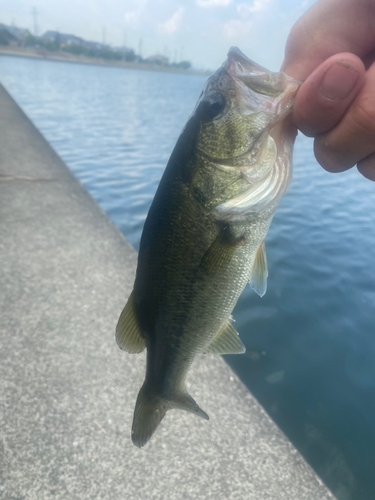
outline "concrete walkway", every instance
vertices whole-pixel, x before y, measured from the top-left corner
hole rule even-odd
[[[212,418],[208,422],[184,412],[170,411],[150,443],[142,451],[131,445],[130,434],[135,399],[144,377],[145,355],[129,355],[117,349],[114,332],[118,317],[132,287],[136,263],[136,253],[78,182],[44,139],[0,85],[0,447],[0,498],[6,500],[90,499],[133,500],[231,499],[236,500],[325,500],[333,497],[302,458],[221,358],[201,355],[192,368],[188,384],[190,393]]]

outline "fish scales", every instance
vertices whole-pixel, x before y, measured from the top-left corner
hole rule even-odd
[[[117,325],[116,338],[119,346],[129,352],[140,352],[147,347],[146,378],[137,398],[132,429],[132,441],[141,448],[149,439],[169,409],[183,409],[208,420],[207,415],[187,392],[184,380],[194,359],[199,353],[231,354],[244,352],[245,348],[230,321],[230,315],[242,291],[248,282],[261,297],[266,291],[267,269],[264,241],[277,205],[289,186],[291,175],[291,156],[295,132],[287,120],[299,84],[282,73],[271,73],[250,60],[236,48],[230,48],[227,60],[220,69],[209,78],[194,110],[178,140],[162,178],[146,219],[141,239],[134,287]]]

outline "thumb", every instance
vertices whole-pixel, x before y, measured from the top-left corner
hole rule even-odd
[[[333,128],[339,123],[361,88],[365,78],[365,67],[360,58],[350,53],[340,53],[330,57],[321,64],[312,72],[301,86],[296,97],[293,108],[293,120],[296,125],[305,135],[312,136],[325,133]]]

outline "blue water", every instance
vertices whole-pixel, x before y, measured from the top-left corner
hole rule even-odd
[[[227,356],[227,361],[340,500],[373,500],[375,496],[375,302],[375,184],[362,178],[355,169],[339,175],[328,174],[317,165],[313,157],[311,141],[303,136],[297,139],[294,158],[294,181],[276,214],[266,242],[269,267],[268,292],[261,300],[248,286],[234,311],[236,326],[248,351],[244,356]],[[144,220],[160,178],[178,136],[194,105],[205,81],[205,77],[79,65],[38,60],[0,57],[0,80],[91,194],[137,250]]]

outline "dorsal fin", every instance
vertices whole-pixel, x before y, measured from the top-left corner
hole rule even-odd
[[[268,274],[267,261],[265,247],[265,242],[263,241],[258,250],[255,259],[253,267],[252,272],[250,283],[251,288],[262,298],[266,292],[267,286],[267,280]]]
[[[246,349],[233,325],[228,321],[227,321],[219,333],[211,343],[205,348],[204,353],[217,354],[219,355],[224,354],[240,354],[245,353]]]
[[[132,292],[120,316],[116,329],[116,340],[119,347],[129,353],[139,353],[143,351],[145,347],[145,341],[141,334],[138,323],[134,307],[134,303],[133,292]]]

